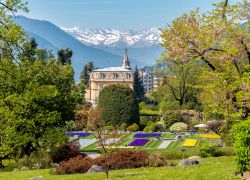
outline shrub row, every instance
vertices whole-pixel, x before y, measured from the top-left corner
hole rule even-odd
[[[148,153],[143,151],[139,151],[121,150],[122,151],[115,152],[111,154],[106,158],[102,157],[96,159],[92,159],[88,157],[84,157],[78,156],[74,158],[72,158],[67,161],[62,161],[56,169],[54,173],[57,174],[65,174],[82,173],[86,173],[91,166],[93,165],[97,165],[102,167],[102,169],[106,169],[115,170],[120,169],[137,168],[151,166],[149,167],[170,166],[174,166],[175,164],[167,159],[167,157],[165,157],[159,154]]]

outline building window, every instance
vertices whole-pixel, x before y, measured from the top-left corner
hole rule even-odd
[[[119,77],[119,76],[116,72],[113,76],[114,79],[118,79]]]
[[[102,90],[104,86],[103,87],[103,83],[100,83],[99,85],[99,89]]]
[[[106,77],[104,73],[100,73],[99,77],[100,75],[100,79],[105,79]]]
[[[127,73],[126,75],[126,79],[130,79],[131,78],[131,74]]]

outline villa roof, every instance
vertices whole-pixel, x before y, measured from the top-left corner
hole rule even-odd
[[[108,67],[106,68],[93,70],[93,72],[131,72],[131,70],[123,68],[124,67]]]

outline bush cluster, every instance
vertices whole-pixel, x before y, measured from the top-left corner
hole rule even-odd
[[[68,161],[64,161],[60,163],[58,168],[55,170],[55,174],[63,174],[82,173],[86,173],[91,166],[93,165],[97,165],[102,167],[102,169],[107,169],[107,165],[109,170],[113,170],[124,169],[133,168],[137,168],[151,166],[149,167],[170,166],[174,166],[175,164],[167,159],[168,158],[159,154],[150,154],[146,152],[142,151],[141,151],[119,150],[121,151],[114,152],[107,157],[106,158],[102,157],[96,159],[92,159],[88,157],[84,157],[78,156],[74,158],[69,159]]]
[[[237,167],[238,171],[242,174],[243,172],[250,171],[250,118],[248,118],[248,120],[242,122],[234,126],[232,132],[233,132],[234,142],[234,147],[236,155],[236,159]]]
[[[43,169],[53,167],[53,165],[51,157],[48,152],[44,151],[37,151],[39,152],[34,152],[30,154],[30,156],[25,155],[23,158],[19,159],[18,163],[19,167],[19,169]]]
[[[75,142],[69,142],[71,143],[66,143],[59,146],[55,153],[53,153],[52,158],[53,162],[55,163],[59,163],[59,162],[68,160],[73,157],[79,156],[80,155],[84,157],[85,156],[86,156],[85,154],[81,153],[79,144]]]
[[[218,144],[210,142],[209,143],[205,143],[200,145],[199,152],[200,150],[200,155],[203,157],[214,157],[219,156],[219,149]]]
[[[61,161],[63,162],[59,163],[59,167],[56,168],[55,174],[67,174],[82,173],[86,173],[91,166],[95,164],[94,160],[88,157],[76,156],[78,157],[71,158],[67,161]]]

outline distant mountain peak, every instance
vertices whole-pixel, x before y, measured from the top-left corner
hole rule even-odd
[[[160,39],[161,32],[158,27],[154,27],[142,30],[143,31],[121,31],[110,28],[101,28],[91,29],[76,27],[71,28],[67,28],[61,27],[61,29],[68,33],[75,38],[81,42],[86,45],[92,46],[105,47],[113,47],[120,48],[124,47],[124,39],[126,36],[126,39],[128,47],[137,48],[147,47],[154,46],[159,44],[161,40]]]

